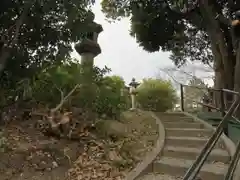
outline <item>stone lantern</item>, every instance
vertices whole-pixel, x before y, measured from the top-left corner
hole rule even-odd
[[[136,82],[135,78],[132,78],[132,80],[130,84],[129,83],[130,88],[130,92],[132,105],[131,111],[132,110],[136,109],[136,95],[137,93],[136,88],[138,87],[139,83]]]
[[[88,19],[90,23],[88,25],[86,29],[87,29],[87,32],[85,32],[85,36],[83,38],[81,42],[75,45],[75,49],[81,56],[81,62],[83,69],[83,73],[85,81],[89,82],[89,84],[92,80],[94,60],[95,57],[101,53],[101,49],[98,43],[98,36],[103,30],[102,26],[101,25],[94,22],[95,15],[91,12],[89,12],[88,15]]]
[[[98,43],[98,36],[103,30],[102,26],[101,25],[94,22],[95,15],[91,12],[89,11],[88,15],[87,20],[89,23],[86,28],[86,30],[85,34],[82,39],[81,42],[75,45],[75,49],[81,57],[81,64],[82,66],[81,71],[83,79],[82,80],[81,93],[80,93],[83,99],[79,100],[85,104],[83,105],[89,109],[94,109],[94,103],[96,92],[96,88],[93,82],[93,77],[94,73],[93,69],[94,63],[94,58],[101,53],[101,49]]]

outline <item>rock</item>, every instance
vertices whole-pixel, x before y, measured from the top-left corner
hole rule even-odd
[[[55,161],[52,162],[53,167],[52,165],[53,168],[57,168],[58,167],[58,163]]]
[[[108,136],[111,137],[111,136],[116,137],[127,137],[128,135],[128,131],[126,126],[122,123],[115,120],[100,120],[100,121],[96,123],[96,128],[99,132],[100,133]]]
[[[29,156],[25,159],[28,161],[30,161],[32,158],[32,156]]]
[[[35,169],[41,171],[47,169],[47,163],[45,161],[41,161],[40,163],[35,166]]]
[[[124,121],[125,120],[127,120],[132,119],[132,118],[134,114],[133,113],[129,111],[126,111],[122,113],[121,112],[120,119]]]

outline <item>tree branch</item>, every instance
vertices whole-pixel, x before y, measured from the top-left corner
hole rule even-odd
[[[172,8],[169,2],[167,1],[169,0],[164,0],[164,2],[166,6],[166,7],[168,10],[173,12],[174,13],[178,13],[176,14],[182,17],[187,18],[188,18],[194,13],[197,11],[198,11],[198,4],[197,0],[196,2],[191,9],[190,9],[187,4],[186,7],[183,8],[185,8],[182,13],[181,11],[174,9],[176,8]]]
[[[3,41],[3,46],[1,47],[0,54],[0,74],[1,74],[4,68],[8,58],[10,57],[10,51],[13,46],[17,45],[20,32],[20,30],[25,18],[27,17],[27,14],[32,5],[32,4],[36,1],[32,0],[31,3],[26,3],[24,7],[23,11],[19,18],[14,25],[9,28],[8,31],[9,32],[15,25],[15,32],[12,40],[8,39],[5,39],[3,35],[1,38]]]
[[[53,107],[50,111],[50,116],[47,117],[48,120],[51,125],[52,128],[56,128],[60,126],[61,124],[65,124],[69,122],[70,121],[69,114],[71,114],[71,112],[63,113],[65,114],[61,115],[60,121],[56,123],[54,120],[55,115],[54,114],[55,112],[59,110],[68,99],[76,90],[77,89],[81,87],[81,85],[77,84],[64,98],[63,96],[63,92],[58,87],[58,89],[61,93],[61,100],[59,104],[54,108]]]
[[[76,89],[81,87],[82,86],[78,84],[63,98],[62,98],[60,102],[55,108],[51,109],[52,114],[53,113],[60,109],[68,98],[74,93]],[[62,96],[62,93],[61,94]]]

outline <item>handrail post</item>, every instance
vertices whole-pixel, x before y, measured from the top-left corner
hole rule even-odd
[[[181,109],[184,113],[185,108],[184,110],[184,95],[183,86],[184,85],[180,84],[180,94],[181,98],[180,96],[181,100],[180,98],[181,102]]]
[[[224,92],[222,88],[220,91],[220,102],[221,108],[220,106],[222,117],[224,117],[226,115],[225,110],[225,105],[224,96]],[[223,127],[223,130],[226,136],[228,136],[228,122],[227,120]]]

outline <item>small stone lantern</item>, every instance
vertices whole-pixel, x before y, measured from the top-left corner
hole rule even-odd
[[[130,89],[131,100],[132,102],[132,106],[131,110],[137,109],[136,108],[136,95],[137,93],[136,88],[138,87],[139,83],[136,82],[135,78],[132,78],[132,80],[130,84],[129,83]]]

